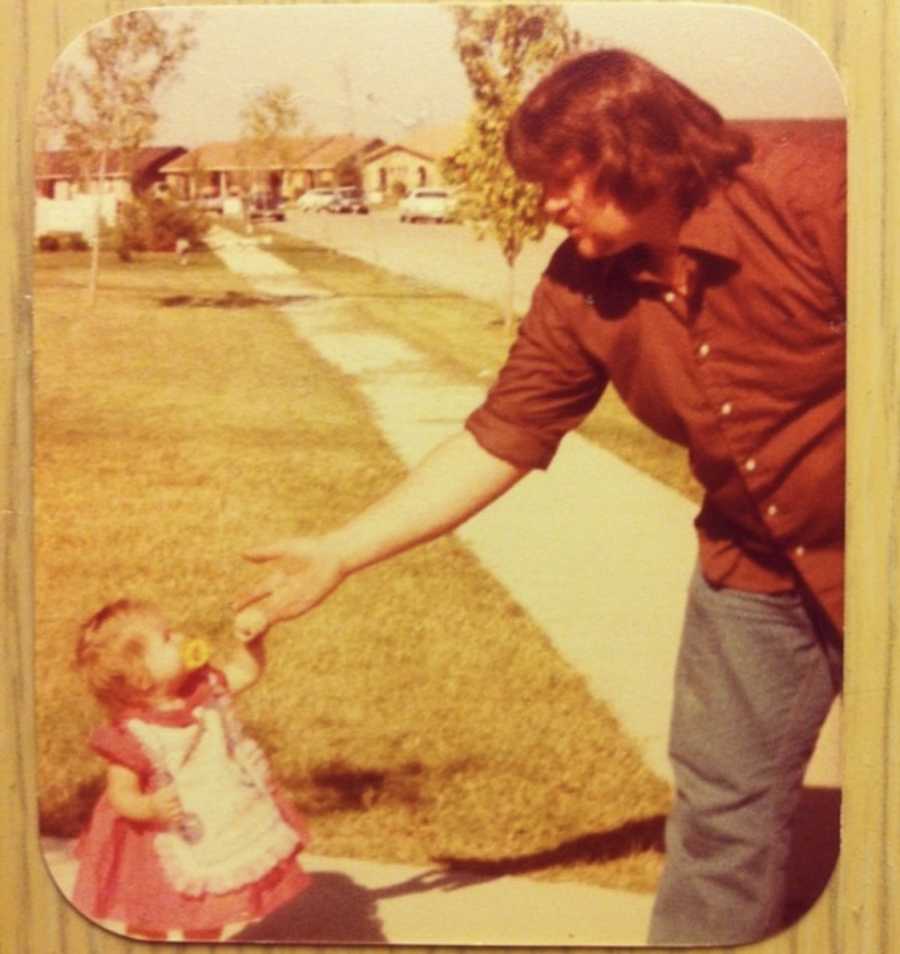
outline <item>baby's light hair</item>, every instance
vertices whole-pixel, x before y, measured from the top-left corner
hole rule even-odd
[[[154,687],[154,681],[143,660],[144,645],[141,639],[133,633],[131,624],[138,618],[157,613],[158,609],[150,603],[125,598],[106,605],[81,625],[75,655],[76,667],[82,671],[90,688],[100,703],[112,711],[143,704]]]

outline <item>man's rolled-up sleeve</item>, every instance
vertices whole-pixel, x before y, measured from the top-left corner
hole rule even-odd
[[[572,322],[578,318],[562,299],[571,297],[545,276],[536,289],[531,306],[503,367],[481,406],[466,420],[466,427],[486,451],[519,467],[544,469],[550,464],[564,435],[579,425],[600,399],[608,379],[605,369],[585,351],[574,332]]]

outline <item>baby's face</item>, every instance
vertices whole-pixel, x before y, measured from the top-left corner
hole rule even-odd
[[[182,655],[183,634],[174,630],[161,614],[147,614],[136,621],[135,629],[144,646],[143,659],[147,669],[158,686],[173,686],[184,677],[186,670]]]

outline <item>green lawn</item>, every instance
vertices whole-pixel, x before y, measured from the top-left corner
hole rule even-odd
[[[404,469],[373,426],[365,406],[342,375],[300,344],[279,312],[254,302],[246,285],[205,254],[182,269],[168,256],[143,255],[128,265],[105,259],[95,311],[85,310],[86,255],[59,253],[35,256],[35,340],[36,676],[41,824],[48,833],[74,834],[83,823],[101,784],[102,764],[85,748],[87,733],[102,717],[70,666],[76,625],[106,601],[128,593],[158,601],[190,633],[205,636],[226,653],[231,625],[228,603],[259,572],[238,559],[243,547],[331,526],[384,492]],[[315,852],[412,863],[451,858],[495,869],[651,891],[659,874],[661,819],[669,804],[669,788],[644,767],[637,751],[527,615],[452,537],[357,576],[312,615],[275,629],[268,640],[269,664],[264,678],[239,701],[247,725],[269,753],[278,778],[311,823]],[[441,297],[416,300],[409,283],[316,249],[279,247],[280,254],[303,257],[306,279],[359,299],[360,323],[392,328],[405,308],[409,333],[441,363],[468,377],[499,357],[506,346],[485,307],[456,298],[453,327]]]

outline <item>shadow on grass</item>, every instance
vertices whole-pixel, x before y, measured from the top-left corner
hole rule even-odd
[[[165,296],[156,300],[162,307],[182,308],[187,307],[237,309],[244,309],[262,305],[266,306],[290,304],[320,299],[323,295],[309,294],[273,295],[251,294],[229,290],[219,296],[197,296],[189,294],[180,294]]]
[[[586,863],[602,863],[650,850],[660,852],[664,851],[664,834],[665,816],[657,815],[645,819],[629,822],[611,831],[580,836],[551,849],[525,855],[495,859],[444,857],[434,859],[452,871],[466,872],[483,877],[499,878],[510,875],[524,875],[552,867]]]

